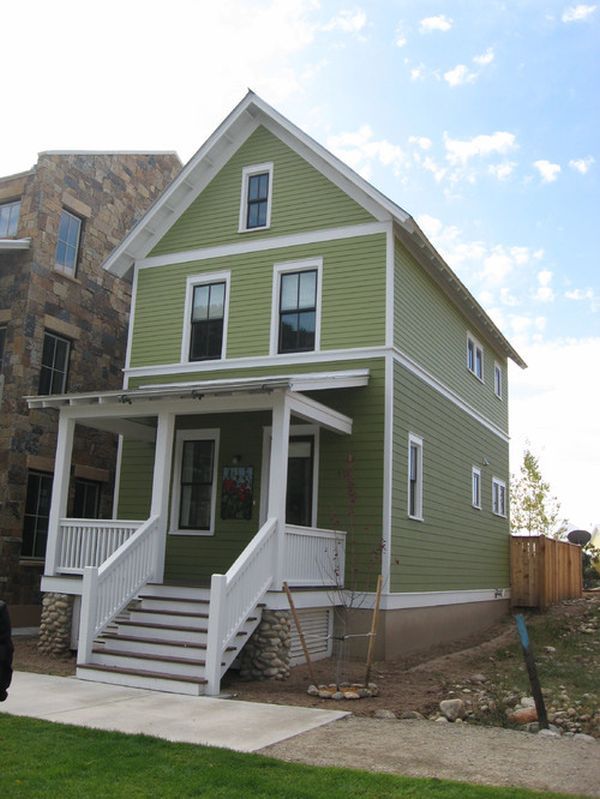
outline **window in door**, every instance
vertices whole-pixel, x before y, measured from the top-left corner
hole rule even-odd
[[[173,484],[174,496],[172,512],[172,531],[184,534],[214,534],[217,475],[218,447],[218,430],[210,431],[178,431],[175,458],[175,471]]]
[[[289,447],[286,504],[286,522],[293,525],[306,526],[312,526],[313,483],[314,462],[314,437],[290,437]]]

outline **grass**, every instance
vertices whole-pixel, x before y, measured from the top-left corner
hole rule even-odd
[[[0,714],[0,796],[4,799],[118,799],[123,796],[129,799],[160,799],[198,797],[213,799],[419,799],[528,799],[565,796],[561,794],[540,793],[521,789],[484,787],[433,779],[419,779],[353,770],[295,765],[260,756],[236,753],[228,750],[173,743],[141,735],[133,736],[64,725]]]

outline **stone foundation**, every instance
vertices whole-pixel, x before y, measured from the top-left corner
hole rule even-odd
[[[70,653],[73,600],[73,596],[57,593],[45,593],[42,602],[42,610],[38,648],[44,654],[55,656],[66,655]]]
[[[291,632],[290,611],[276,611],[264,610],[261,621],[241,653],[240,675],[243,679],[254,680],[272,679],[279,680],[287,679],[290,673],[289,660]]]

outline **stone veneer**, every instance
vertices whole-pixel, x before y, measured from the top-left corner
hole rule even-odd
[[[46,593],[43,598],[38,647],[41,652],[48,655],[59,656],[69,654],[71,646],[71,628],[74,596],[58,593]]]
[[[280,611],[263,610],[261,621],[242,651],[240,658],[240,674],[241,678],[250,680],[263,679],[283,680],[288,678],[290,673],[289,661],[290,657],[291,627],[291,611]]]
[[[0,379],[0,597],[8,603],[14,626],[29,626],[39,620],[42,559],[23,559],[21,548],[27,481],[30,470],[53,474],[56,442],[57,414],[53,409],[28,410],[24,396],[37,394],[45,329],[71,340],[67,390],[71,392],[121,388],[131,290],[129,282],[112,276],[101,267],[105,259],[178,172],[181,165],[175,153],[40,153],[36,166],[29,172],[0,179],[0,203],[21,199],[17,238],[31,238],[30,249],[0,252],[0,326],[7,329]],[[110,517],[115,464],[116,437],[77,426],[73,452],[73,475],[102,483],[100,516]],[[59,221],[63,207],[83,220],[75,276],[66,275],[54,268]]]

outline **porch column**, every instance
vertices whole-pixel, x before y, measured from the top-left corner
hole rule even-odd
[[[273,587],[276,591],[281,589],[284,577],[286,501],[289,441],[290,411],[288,397],[286,393],[280,393],[275,396],[272,414],[272,430],[271,455],[269,481],[269,496],[267,518],[277,518],[277,534],[278,542]]]
[[[59,417],[55,463],[49,519],[45,563],[45,575],[54,576],[57,571],[60,548],[60,520],[66,516],[68,500],[75,420],[66,415],[65,411],[61,409]]]
[[[159,413],[155,449],[155,455],[152,490],[151,510],[150,515],[159,517],[159,528],[162,532],[155,555],[155,579],[162,581],[164,573],[166,538],[169,522],[168,515],[171,469],[175,423],[175,414],[164,411]]]

